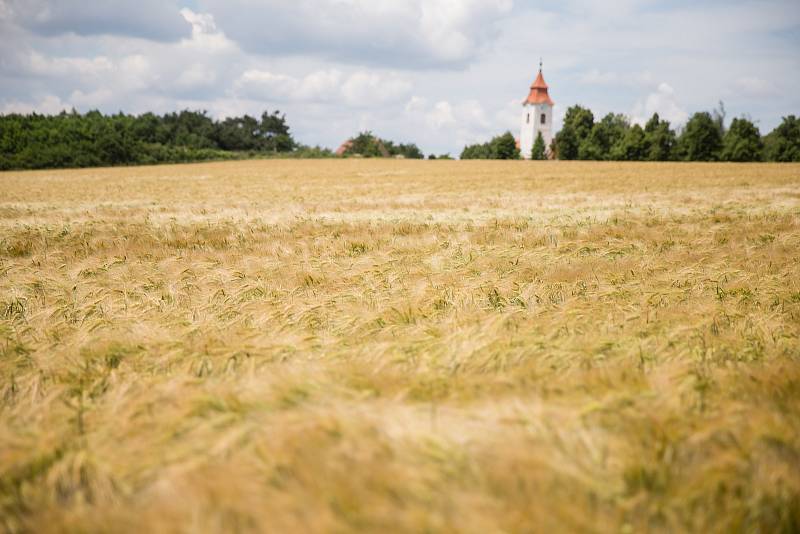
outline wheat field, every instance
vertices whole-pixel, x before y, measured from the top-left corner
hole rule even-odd
[[[6,532],[800,532],[800,165],[638,163],[337,161],[272,161],[0,174],[0,524]]]

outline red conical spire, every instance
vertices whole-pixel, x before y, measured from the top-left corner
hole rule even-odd
[[[541,60],[540,62],[540,68],[537,76],[530,90],[530,92],[527,98],[522,104],[543,104],[555,105],[548,93],[548,86],[543,77]]]

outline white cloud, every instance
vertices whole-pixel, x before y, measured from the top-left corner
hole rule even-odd
[[[76,108],[84,110],[95,109],[101,108],[106,104],[113,101],[114,97],[114,93],[112,90],[105,88],[101,88],[87,93],[77,90],[72,92],[69,100]]]
[[[595,68],[581,75],[579,81],[584,84],[595,85],[611,85],[619,82],[619,76],[613,72],[601,72]]]
[[[624,19],[633,15],[643,7],[654,4],[654,0],[615,0],[612,8],[605,0],[563,0],[565,6],[572,15],[585,16],[606,21]]]
[[[180,87],[196,88],[202,86],[212,85],[217,79],[216,71],[213,65],[198,63],[194,63],[183,69],[175,81]]]
[[[81,112],[96,107],[105,112],[170,112],[184,107],[209,110],[215,116],[261,113],[276,106],[284,111],[296,137],[302,142],[332,146],[366,126],[388,138],[416,142],[427,151],[458,153],[464,144],[485,140],[508,129],[518,134],[521,101],[526,94],[542,55],[555,107],[555,126],[568,106],[579,103],[599,113],[629,111],[641,123],[655,111],[675,123],[685,122],[688,112],[712,108],[722,98],[731,116],[750,113],[767,131],[799,106],[796,29],[800,23],[800,4],[795,0],[771,0],[665,4],[654,0],[623,0],[612,8],[598,0],[568,0],[543,4],[505,0],[213,0],[105,0],[96,3],[77,0],[0,0],[0,109],[56,111],[75,105]]]
[[[290,3],[280,0],[266,0],[256,3],[249,0],[200,0],[201,8],[214,13],[227,33],[249,51],[264,54],[300,54],[333,59],[337,61],[400,67],[463,65],[472,61],[484,46],[491,42],[498,33],[495,23],[507,16],[513,5],[512,0],[329,0],[296,0]]]
[[[192,25],[192,37],[196,38],[202,35],[217,34],[217,27],[212,15],[205,13],[196,13],[186,7],[180,10],[181,16]]]
[[[86,36],[93,35],[123,35],[165,41],[176,41],[188,33],[182,21],[174,0],[138,0],[134,2],[127,0],[105,0],[94,2],[88,2],[84,0],[1,0],[0,5],[0,20],[10,20],[31,31],[42,35],[51,36],[70,34]]]
[[[595,68],[581,74],[578,79],[580,83],[587,85],[617,87],[623,86],[626,87],[651,86],[654,82],[652,73],[646,70],[645,71],[628,73],[619,73],[612,71],[603,71]]]
[[[152,61],[146,56],[142,54],[133,54],[135,55],[124,56],[118,63],[118,68],[115,74],[115,78],[120,85],[129,91],[134,91],[145,90],[158,81],[158,75],[154,72]]]
[[[460,117],[470,124],[480,128],[487,128],[491,127],[491,123],[488,119],[485,111],[482,105],[476,100],[467,100],[460,104],[457,109]]]
[[[37,52],[31,52],[27,59],[28,67],[31,73],[44,76],[55,76],[76,75],[95,76],[109,72],[115,67],[109,57],[99,56],[93,58],[73,57],[49,57]]]
[[[25,92],[33,94],[55,94],[83,111],[95,108],[111,111],[147,110],[148,105],[168,110],[176,109],[179,101],[192,100],[200,102],[223,95],[233,79],[239,74],[243,53],[217,27],[211,15],[185,9],[178,16],[183,26],[192,30],[187,38],[174,42],[133,39],[123,36],[61,36],[35,37],[27,31],[12,25],[15,47],[0,53],[0,83],[7,88],[14,82],[23,90],[0,91],[0,96],[18,103],[26,101]],[[101,49],[103,54],[91,53],[94,47]],[[53,42],[65,43],[56,49],[52,46]]]
[[[656,91],[651,93],[642,101],[637,102],[632,113],[632,122],[643,125],[651,118],[654,113],[658,113],[661,118],[669,121],[673,126],[684,124],[688,118],[688,113],[679,106],[674,89],[669,84],[662,82],[658,87]]]
[[[420,5],[419,29],[422,35],[427,41],[432,52],[445,61],[460,61],[474,54],[487,38],[484,32],[488,29],[493,18],[506,14],[513,6],[512,0],[423,0]]]
[[[517,136],[518,132],[515,130],[519,129],[522,106],[521,107],[522,98],[507,101],[504,106],[498,109],[495,114],[495,118],[499,129],[505,130],[507,129],[513,131]]]
[[[412,115],[422,113],[426,109],[428,102],[426,98],[415,95],[407,102],[405,108],[405,112]]]
[[[420,142],[426,142],[440,152],[458,153],[464,145],[479,142],[484,142],[504,129],[497,119],[489,119],[483,106],[477,100],[465,100],[454,102],[447,100],[439,100],[432,104],[425,98],[414,96],[405,104],[404,111],[405,118],[416,126],[410,129],[411,135]],[[442,144],[443,138],[446,144]]]
[[[406,96],[411,89],[411,83],[396,74],[387,74],[358,70],[346,76],[337,70],[325,70],[315,71],[303,77],[298,77],[256,69],[252,69],[243,73],[235,83],[235,90],[237,95],[276,101],[339,101],[355,107],[362,107],[396,101]]]
[[[358,106],[375,105],[398,100],[403,98],[410,92],[412,87],[409,82],[394,74],[384,75],[378,73],[365,71],[356,71],[342,84],[341,91],[345,101],[351,105]]]
[[[149,88],[182,93],[207,89],[219,85],[220,78],[231,66],[231,58],[237,55],[238,49],[216,26],[213,18],[210,14],[196,13],[188,9],[181,9],[184,23],[192,28],[191,36],[177,43],[166,43],[150,42],[137,44],[140,53],[128,54],[113,58],[103,55],[91,57],[64,57],[49,55],[33,50],[22,56],[22,68],[34,76],[72,82],[73,91],[80,91],[83,95],[94,94],[113,86],[118,94]]]
[[[0,20],[7,20],[11,18],[13,13],[11,4],[6,0],[0,0]]]
[[[313,72],[303,78],[297,90],[297,97],[301,100],[329,100],[336,92],[337,88],[340,84],[343,76],[340,71],[333,69],[327,69]]]
[[[431,106],[426,98],[414,96],[407,102],[404,109],[406,116],[425,123],[428,128],[438,130],[455,127],[465,130],[485,129],[491,127],[491,122],[487,118],[485,110],[477,100],[467,100],[458,102],[454,104],[447,100],[439,100]]]
[[[213,15],[206,13],[197,13],[187,8],[180,9],[181,16],[192,26],[191,38],[182,40],[181,45],[197,52],[222,52],[233,51],[238,48],[235,43],[228,39],[226,35],[218,29]]]
[[[735,81],[735,88],[744,95],[750,97],[763,97],[774,96],[777,92],[773,86],[767,81],[757,77],[741,77]]]
[[[4,102],[0,107],[0,111],[4,114],[18,113],[21,114],[38,113],[51,115],[60,113],[62,111],[69,111],[72,107],[71,105],[62,101],[59,97],[52,95],[47,95],[38,101],[33,103],[23,102],[18,101]]]
[[[262,70],[252,69],[243,73],[235,83],[237,94],[259,98],[282,100],[295,98],[299,93],[299,89],[303,81],[296,78],[285,74],[278,74]]]
[[[440,129],[446,126],[451,126],[455,124],[456,120],[454,116],[452,107],[450,103],[446,101],[440,101],[435,104],[432,110],[427,113],[425,117],[426,122],[431,128]]]

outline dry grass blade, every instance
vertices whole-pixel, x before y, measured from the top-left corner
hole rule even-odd
[[[798,532],[800,523],[800,165],[786,165],[350,161],[273,161],[3,174],[0,202],[0,524],[6,532],[71,532],[392,531],[421,532],[615,531]]]

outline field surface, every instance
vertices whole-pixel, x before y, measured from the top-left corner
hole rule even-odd
[[[161,167],[0,174],[0,528],[12,532],[669,532],[798,532],[800,528],[800,166],[792,165],[347,161],[262,161]]]

